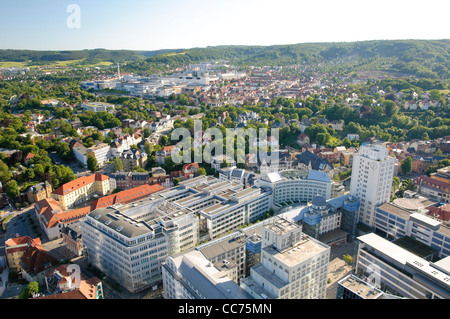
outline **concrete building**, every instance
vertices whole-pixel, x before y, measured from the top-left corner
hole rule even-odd
[[[388,239],[393,240],[408,236],[430,247],[434,250],[438,257],[443,258],[450,256],[450,227],[444,224],[439,220],[432,218],[414,210],[410,210],[393,203],[387,203],[377,207],[375,214],[374,225],[378,234]]]
[[[431,262],[373,233],[370,233],[357,238],[359,242],[356,263],[355,274],[360,277],[364,276],[368,278],[367,282],[371,284],[376,288],[394,295],[406,298],[415,299],[450,299],[450,256],[435,262]]]
[[[86,146],[80,145],[78,146],[73,147],[73,151],[76,161],[79,162],[85,169],[87,166],[87,158],[86,154],[87,150]]]
[[[90,157],[88,156],[92,156],[97,160],[98,166],[98,167],[102,167],[103,166],[110,160],[111,156],[111,146],[105,143],[96,143],[96,144],[86,149],[86,159]]]
[[[176,210],[170,211],[160,205],[164,202],[162,198],[153,195],[126,205],[118,204],[109,207],[96,209],[89,214],[81,225],[83,241],[89,259],[95,266],[109,275],[132,293],[149,287],[161,281],[161,263],[166,257],[194,247],[198,241],[198,221],[194,214],[187,210]]]
[[[248,299],[252,299],[252,297],[234,281],[229,277],[229,268],[216,268],[200,251],[194,250],[187,253],[172,257],[168,257],[165,262],[162,269],[164,288],[164,299],[239,299],[243,300]]]
[[[85,110],[89,111],[98,112],[112,110],[116,109],[114,108],[116,107],[112,104],[100,102],[87,102],[82,104],[82,108]]]
[[[255,181],[255,186],[263,188],[267,188],[271,190],[273,194],[273,208],[278,209],[282,208],[284,204],[297,203],[303,202],[304,203],[310,202],[317,195],[323,196],[326,200],[343,195],[344,189],[342,185],[331,180],[328,173],[314,170],[307,171],[291,170],[287,170],[280,172],[273,172],[263,176]]]
[[[241,280],[240,285],[246,291],[255,299],[325,299],[330,253],[330,247],[302,233],[301,226],[281,218],[274,218],[263,225],[261,263],[251,268],[250,276]]]
[[[397,159],[388,155],[388,150],[384,144],[362,144],[358,154],[354,155],[350,189],[350,195],[357,197],[360,201],[360,212],[359,221],[371,226],[373,226],[375,210],[377,206],[390,201],[392,183],[394,172],[394,167]]]
[[[338,281],[338,285],[337,290],[336,299],[367,299],[371,300],[383,298],[383,292],[379,289],[378,289],[352,274],[349,274],[342,279]]]

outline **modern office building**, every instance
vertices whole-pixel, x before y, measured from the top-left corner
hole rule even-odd
[[[374,226],[379,234],[388,239],[393,240],[408,236],[430,247],[435,250],[439,258],[444,258],[450,255],[450,227],[437,220],[417,211],[407,209],[398,205],[394,202],[384,204],[378,207],[375,212]]]
[[[162,267],[162,273],[164,288],[164,299],[239,299],[243,300],[248,299],[252,299],[252,297],[234,281],[231,278],[235,275],[229,273],[235,271],[235,266],[228,264],[224,264],[218,268],[209,261],[201,251],[193,250],[186,253],[175,256],[168,257]]]
[[[271,208],[271,191],[254,187],[243,189],[243,185],[233,182],[220,180],[210,176],[206,177],[201,175],[181,182],[176,186],[158,193],[156,197],[164,200],[166,202],[158,208],[160,209],[181,210],[186,209],[195,213],[199,216],[200,233],[201,241],[214,239],[224,235],[245,225],[251,223],[261,220],[265,217]]]
[[[280,172],[273,172],[265,175],[255,181],[255,186],[263,188],[267,188],[271,190],[273,195],[273,207],[276,209],[282,208],[284,204],[297,203],[306,203],[311,201],[315,196],[319,195],[323,196],[326,200],[343,195],[344,193],[344,189],[342,185],[331,180],[329,174],[325,172],[313,170],[306,171],[294,170],[287,170]]]
[[[367,277],[366,281],[375,287],[385,292],[405,298],[416,299],[450,299],[450,256],[435,262],[431,262],[373,233],[370,233],[357,238],[359,242],[356,263],[355,274],[359,277]]]
[[[161,261],[167,256],[168,238],[163,233],[161,227],[133,220],[122,214],[115,208],[109,207],[95,210],[89,214],[81,224],[83,243],[90,263],[119,283],[131,292],[136,292],[149,287],[161,280]]]
[[[359,201],[356,197],[349,195],[345,195],[327,200],[322,196],[315,196],[311,202],[304,206],[288,206],[280,212],[283,217],[295,223],[301,224],[304,233],[328,245],[333,246],[344,244],[354,239],[357,235],[357,228],[359,213]]]
[[[392,182],[394,174],[394,167],[397,159],[389,156],[387,148],[384,144],[362,144],[358,154],[354,155],[350,189],[350,195],[357,197],[360,201],[360,214],[359,221],[373,227],[375,210],[377,206],[390,201]]]
[[[92,264],[109,275],[132,293],[149,287],[161,281],[161,263],[167,256],[176,254],[182,251],[194,248],[198,241],[198,219],[192,211],[180,209],[171,209],[170,205],[164,205],[164,198],[160,197],[156,193],[128,204],[117,203],[111,206],[97,209],[91,212],[81,224],[83,243],[89,259]]]
[[[330,252],[330,247],[303,233],[299,225],[280,217],[274,217],[263,225],[261,263],[251,268],[250,275],[240,281],[241,287],[256,299],[325,299],[327,282]]]

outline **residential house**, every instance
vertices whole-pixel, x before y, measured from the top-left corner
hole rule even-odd
[[[53,192],[52,185],[47,181],[31,186],[26,193],[27,195],[27,201],[30,203],[34,203],[39,201],[43,199],[51,197],[52,190]]]
[[[177,146],[173,145],[169,145],[171,146],[166,146],[161,149],[160,151],[156,152],[156,161],[157,163],[162,165],[165,163],[165,159],[173,155],[173,154],[177,154],[180,150]]]
[[[126,172],[132,171],[135,167],[145,168],[147,163],[148,154],[144,151],[134,149],[130,149],[125,151],[121,153],[120,157],[122,161],[123,165],[123,170]]]
[[[185,178],[187,179],[195,176],[196,173],[199,168],[199,167],[198,163],[187,163],[183,165],[182,170]]]
[[[9,239],[5,241],[5,252],[8,268],[12,271],[20,272],[20,262],[21,258],[30,245],[41,246],[41,241],[39,237],[34,239],[28,236],[23,236],[21,237],[14,237]]]
[[[104,299],[104,294],[101,280],[96,277],[87,278],[85,275],[80,272],[74,275],[74,269],[72,264],[63,264],[47,272],[45,276],[46,296],[40,296],[35,299]]]
[[[40,245],[30,244],[27,249],[23,254],[19,263],[21,272],[22,278],[30,282],[36,281],[40,285],[45,285],[45,274],[50,270],[55,268],[58,264],[59,260],[51,254]]]
[[[297,137],[297,141],[296,142],[299,146],[303,146],[307,144],[310,144],[310,139],[308,135],[301,133],[303,134],[301,134]]]

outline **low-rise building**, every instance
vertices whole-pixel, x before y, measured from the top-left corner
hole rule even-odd
[[[82,104],[82,108],[85,110],[89,111],[98,112],[112,110],[116,109],[114,108],[116,107],[112,104],[100,102],[87,102]]]
[[[51,197],[57,201],[63,210],[67,210],[73,207],[84,203],[95,196],[105,196],[112,190],[110,181],[108,176],[98,173],[87,176],[83,176],[72,181],[62,185],[51,193]]]
[[[29,282],[36,281],[40,285],[45,285],[45,276],[48,271],[55,268],[58,264],[59,260],[51,254],[40,245],[31,244],[23,254],[19,263],[20,267],[20,271],[23,278]]]
[[[87,278],[84,274],[74,272],[76,266],[69,264],[63,264],[48,272],[45,276],[46,295],[37,297],[37,299],[104,299],[103,289],[101,280],[96,277]]]
[[[31,245],[40,246],[41,242],[40,238],[33,239],[28,236],[24,236],[20,237],[14,237],[9,239],[5,241],[5,250],[6,258],[8,266],[11,271],[16,271],[16,272],[20,271],[20,261],[22,256],[27,249]]]
[[[47,181],[31,186],[28,190],[27,193],[27,198],[29,203],[34,203],[39,201],[43,199],[51,197],[51,194],[53,190],[51,184]]]

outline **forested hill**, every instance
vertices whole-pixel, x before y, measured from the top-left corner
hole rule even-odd
[[[288,45],[264,46],[221,46],[170,51],[150,56],[146,61],[150,63],[162,63],[172,65],[182,65],[204,61],[219,60],[226,60],[235,65],[245,66],[252,65],[256,66],[273,65],[291,65],[295,64],[328,66],[333,65],[335,69],[347,70],[351,68],[356,71],[367,70],[377,70],[394,71],[426,78],[437,78],[446,79],[450,78],[449,65],[450,40],[391,40],[336,43],[308,43]]]
[[[449,63],[450,49],[450,39],[442,40],[391,40],[369,41],[334,43],[307,43],[287,45],[261,46],[219,46],[200,48],[146,51],[116,50],[97,49],[93,50],[63,51],[0,50],[0,62],[25,62],[29,65],[35,65],[51,63],[58,61],[82,61],[86,64],[93,64],[101,62],[119,63],[130,62],[124,70],[147,73],[155,70],[167,69],[166,65],[176,67],[199,62],[225,60],[235,66],[273,66],[300,65],[313,68],[317,71],[336,71],[345,74],[362,71],[380,71],[395,72],[407,75],[412,75],[420,78],[443,79],[450,79]]]
[[[91,50],[59,51],[45,51],[23,50],[0,50],[0,62],[27,62],[31,65],[36,65],[62,61],[77,61],[82,60],[88,63],[109,62],[116,63],[128,61],[135,61],[144,59],[144,56],[132,50],[118,50],[96,49]]]

